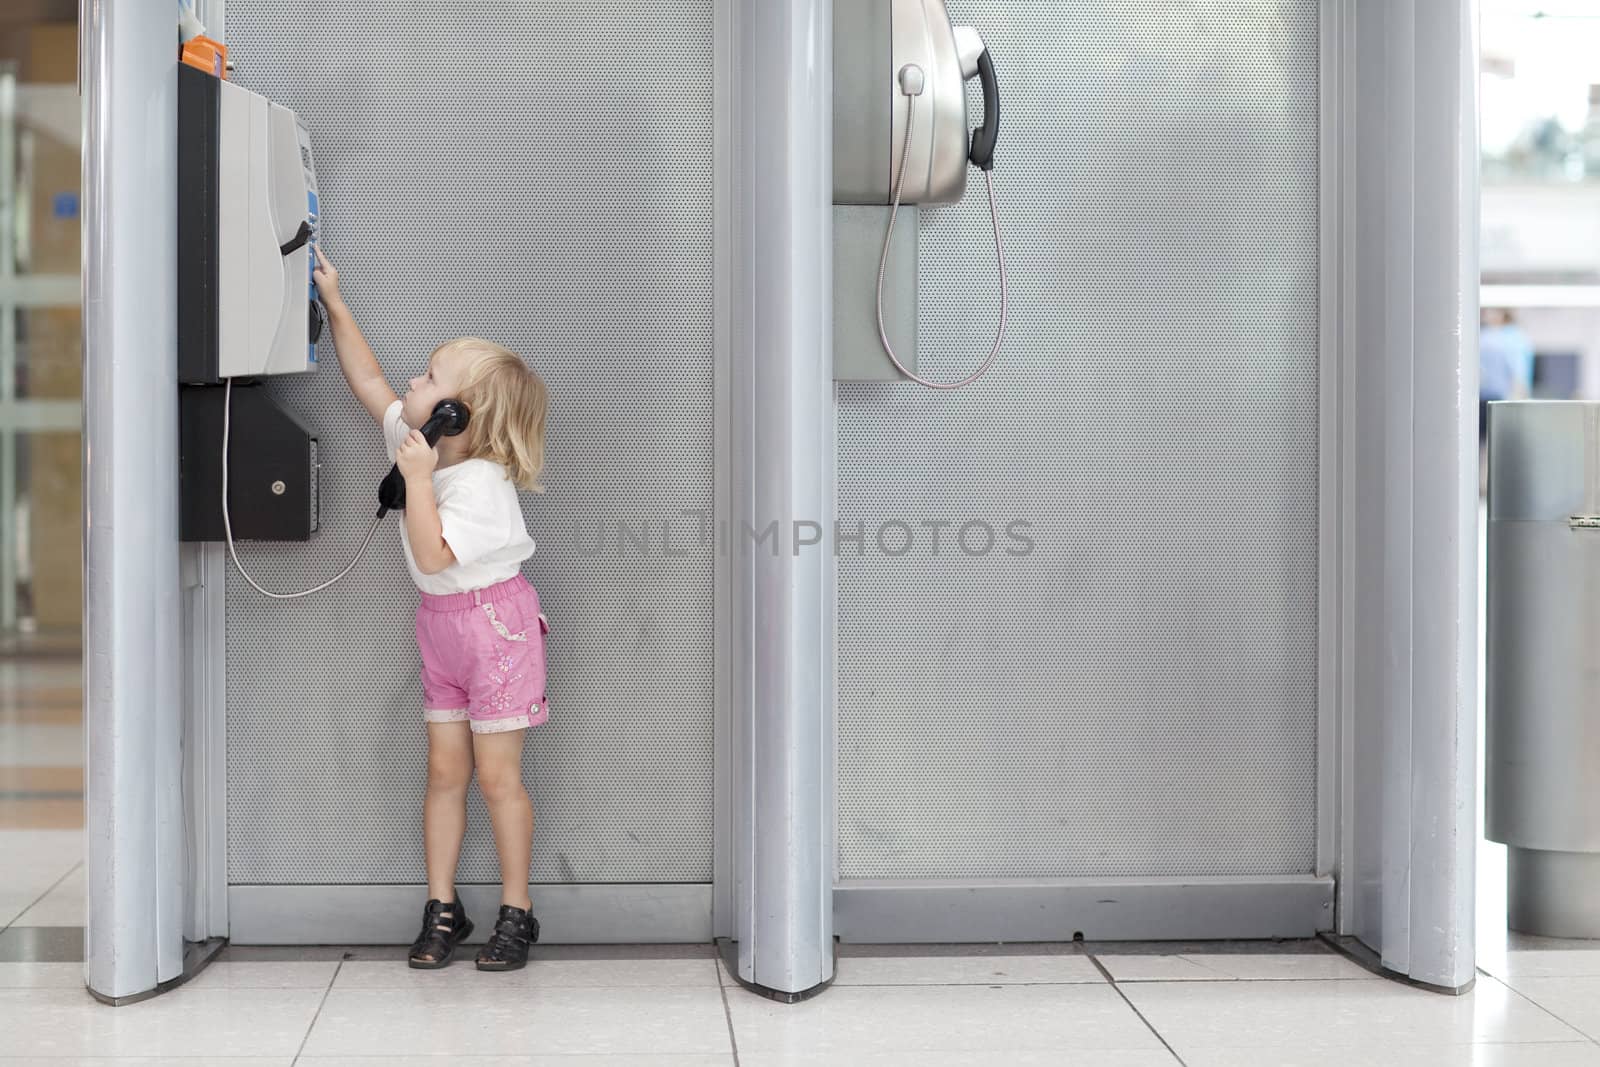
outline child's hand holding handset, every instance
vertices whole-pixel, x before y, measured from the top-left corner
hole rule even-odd
[[[405,441],[401,443],[396,454],[396,463],[408,484],[418,480],[427,480],[431,487],[431,477],[438,463],[438,455],[435,447],[430,445],[420,430],[412,429]]]

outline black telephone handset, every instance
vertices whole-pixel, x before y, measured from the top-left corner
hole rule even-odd
[[[997,81],[990,52],[986,49],[978,56],[977,63],[984,104],[984,122],[972,134],[969,155],[970,162],[981,170],[988,171],[993,168],[993,155],[998,132],[999,116],[999,94]]]
[[[469,410],[461,401],[452,399],[440,401],[420,430],[430,446],[436,445],[441,437],[458,435],[466,429],[469,419]],[[380,508],[378,512],[379,519],[390,510],[404,510],[406,505],[406,488],[404,478],[397,465],[392,466],[380,486],[379,492]]]

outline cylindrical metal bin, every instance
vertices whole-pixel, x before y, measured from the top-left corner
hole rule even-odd
[[[1487,837],[1508,846],[1509,926],[1516,931],[1556,937],[1600,938],[1600,402],[1516,401],[1490,404],[1487,572]]]

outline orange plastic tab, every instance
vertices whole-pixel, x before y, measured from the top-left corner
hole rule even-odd
[[[226,80],[227,49],[226,45],[200,34],[184,44],[180,54],[180,60],[184,63],[205,71],[221,79]]]

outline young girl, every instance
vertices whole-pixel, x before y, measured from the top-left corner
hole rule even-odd
[[[476,958],[479,970],[521,969],[539,932],[527,889],[534,815],[520,776],[525,729],[546,721],[545,621],[537,593],[519,571],[536,546],[527,533],[517,495],[517,487],[540,492],[548,395],[543,381],[514,354],[491,342],[465,337],[437,347],[402,399],[394,394],[339,291],[337,271],[318,248],[315,276],[343,373],[352,391],[382,428],[392,457],[406,480],[406,503],[401,530],[405,560],[422,597],[416,619],[428,745],[428,776],[423,811],[424,850],[430,897],[409,959],[412,968],[442,968],[474,927],[455,892],[455,874],[466,823],[466,794],[474,768],[489,811],[502,877],[502,901],[493,933]],[[439,400],[459,399],[470,411],[467,429],[430,447],[419,430]]]

